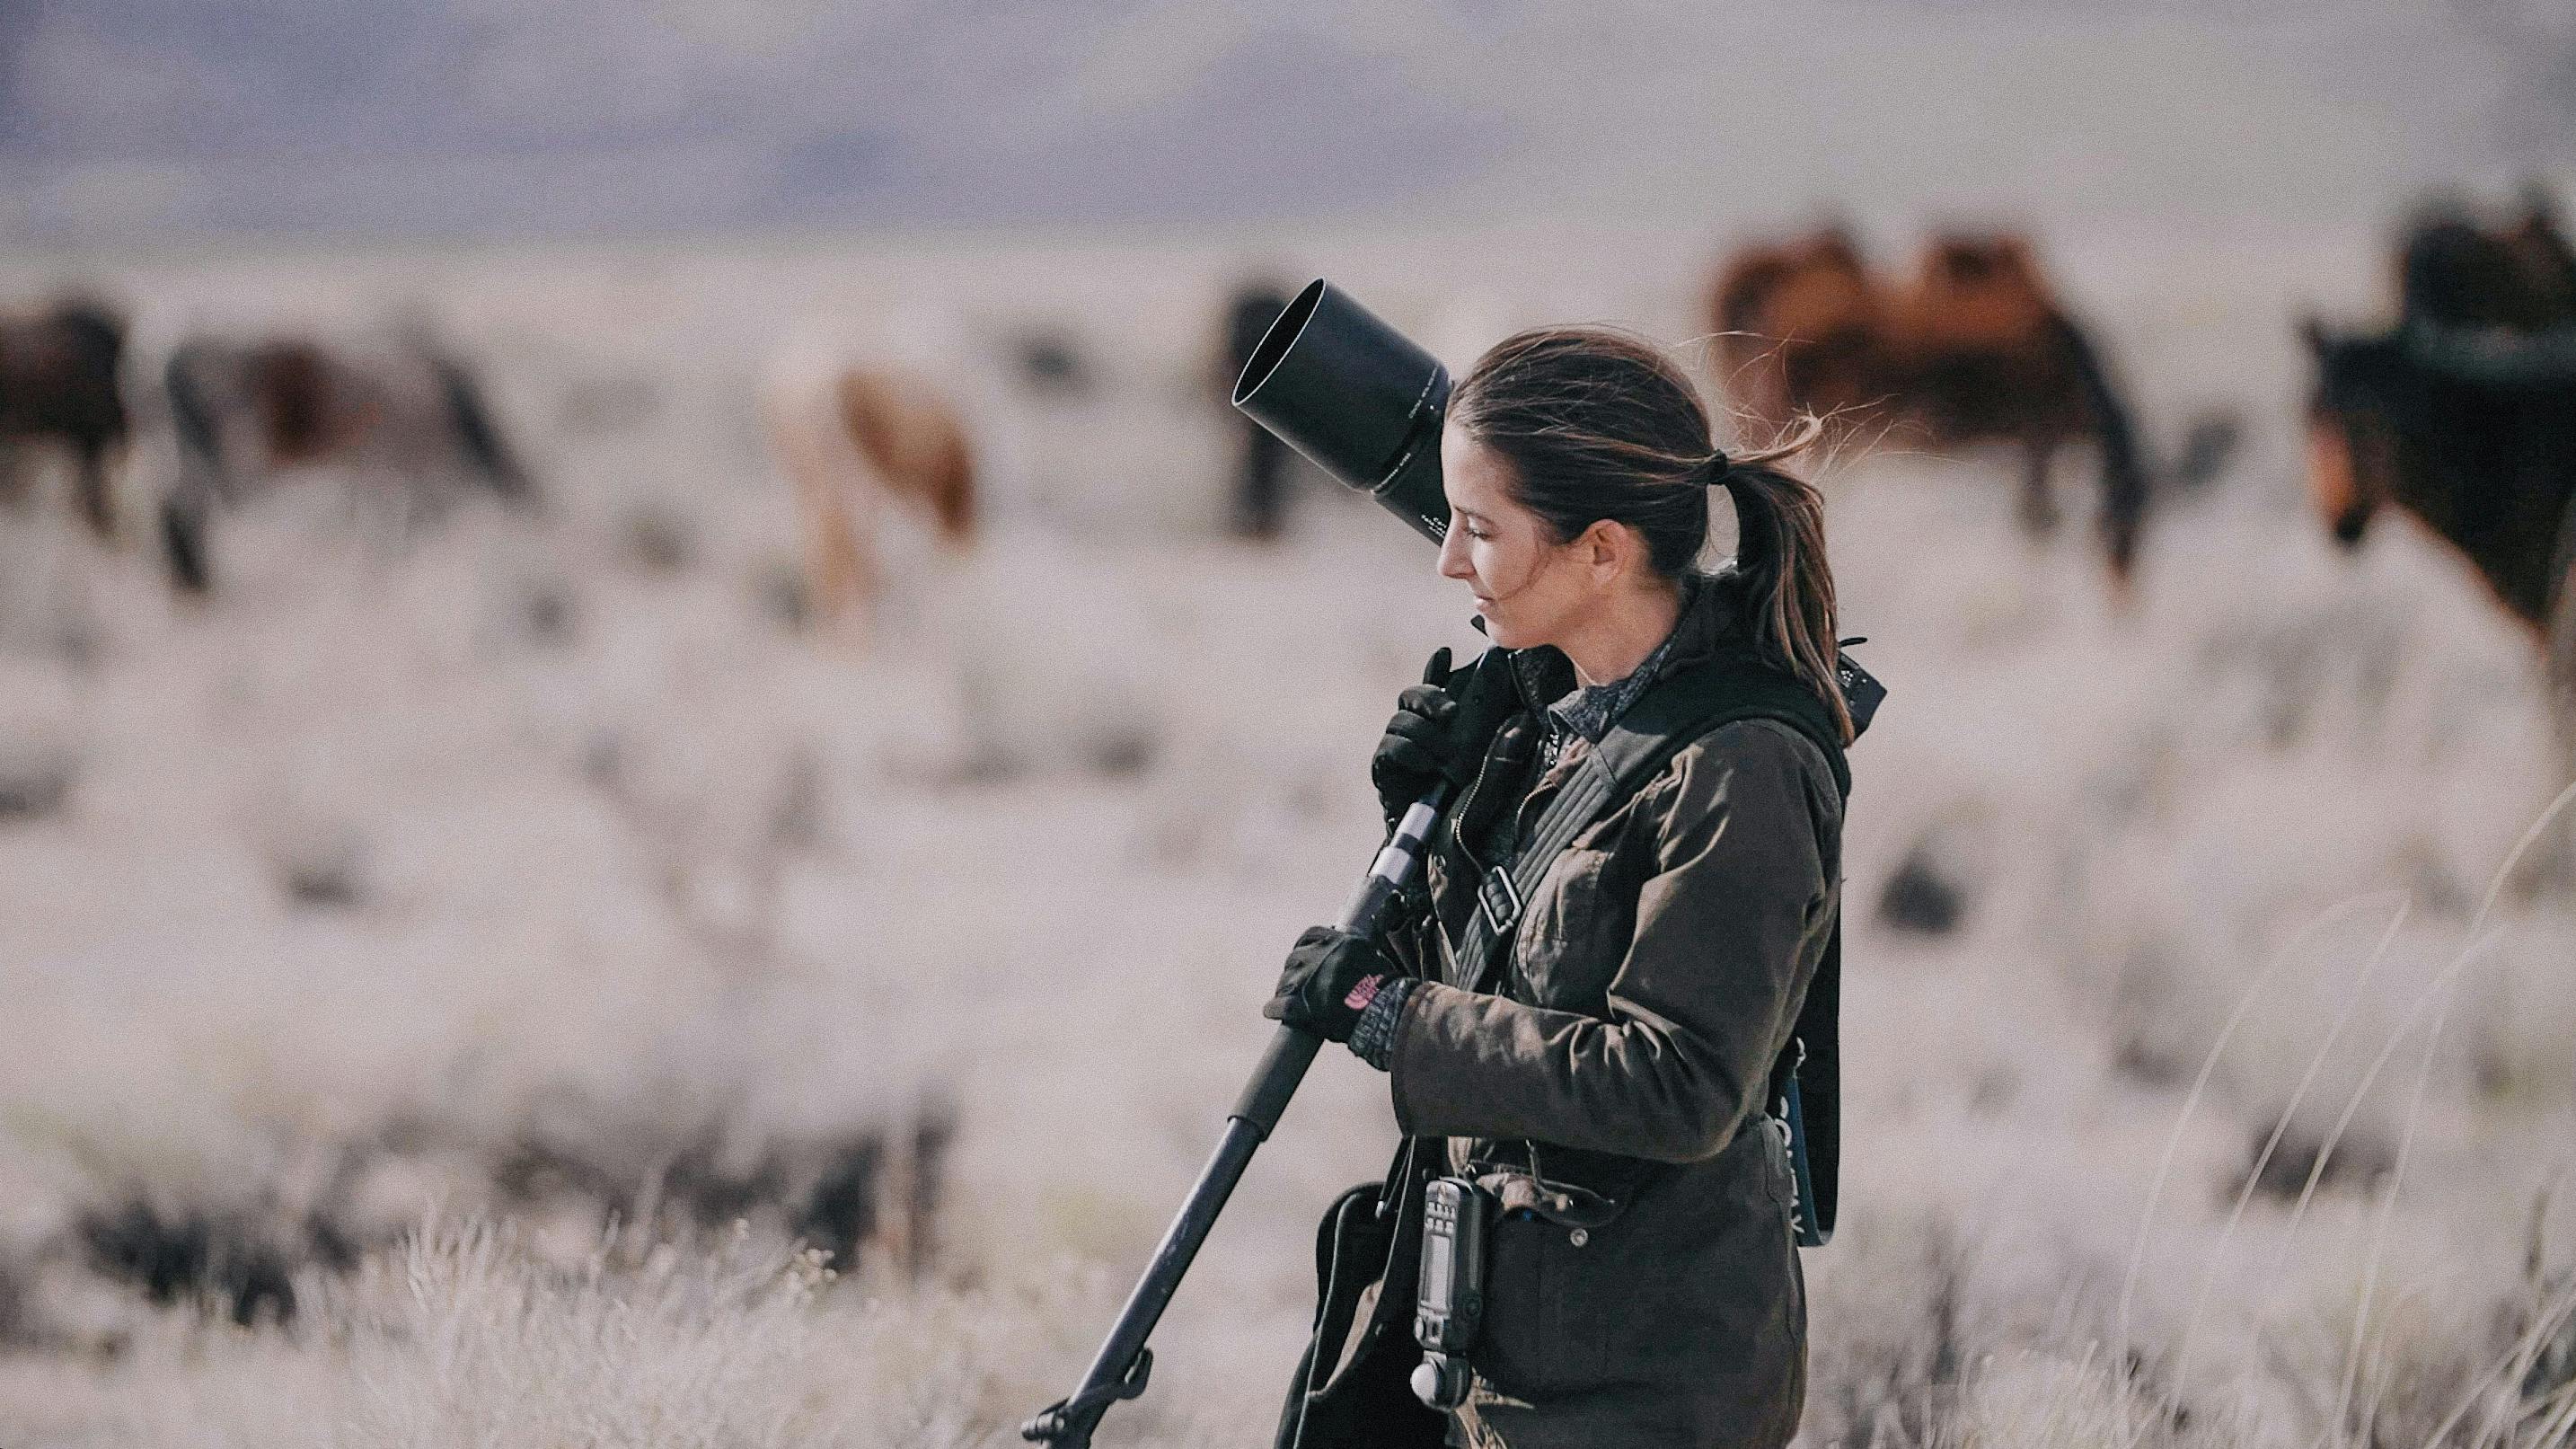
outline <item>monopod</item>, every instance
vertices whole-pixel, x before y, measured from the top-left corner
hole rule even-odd
[[[1450,516],[1441,484],[1438,444],[1450,388],[1449,374],[1427,353],[1320,278],[1303,289],[1257,346],[1233,392],[1233,404],[1347,485],[1365,492],[1435,543],[1445,536]],[[1323,1042],[1320,1036],[1282,1026],[1229,1115],[1223,1137],[1165,1233],[1075,1392],[1022,1425],[1022,1439],[1063,1449],[1087,1449],[1107,1408],[1144,1392],[1153,1365],[1148,1339],[1256,1150],[1275,1128]],[[1414,878],[1451,788],[1443,781],[1407,809],[1336,923],[1344,932],[1372,935],[1387,904]]]

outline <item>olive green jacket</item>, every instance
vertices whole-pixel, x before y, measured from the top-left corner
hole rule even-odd
[[[1688,746],[1633,796],[1571,841],[1525,904],[1504,970],[1481,992],[1456,984],[1456,959],[1484,863],[1504,859],[1586,748],[1578,739],[1544,776],[1533,780],[1540,707],[1572,684],[1562,654],[1538,648],[1512,658],[1527,708],[1505,724],[1434,846],[1427,891],[1389,945],[1424,981],[1405,1001],[1390,1062],[1394,1110],[1406,1134],[1448,1139],[1452,1169],[1534,1178],[1542,1202],[1496,1224],[1481,1342],[1470,1354],[1479,1381],[1452,1438],[1531,1449],[1579,1445],[1782,1446],[1795,1434],[1805,1390],[1805,1297],[1791,1229],[1792,1187],[1783,1139],[1764,1115],[1765,1087],[1836,920],[1842,805],[1824,752],[1793,728],[1763,718],[1730,722]],[[1663,672],[1689,667],[1731,639],[1737,624],[1729,588],[1695,588]]]

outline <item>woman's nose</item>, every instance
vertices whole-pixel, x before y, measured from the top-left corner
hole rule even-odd
[[[1466,555],[1463,527],[1457,526],[1453,519],[1453,525],[1443,538],[1438,559],[1438,569],[1442,576],[1457,579],[1472,578],[1473,571]]]

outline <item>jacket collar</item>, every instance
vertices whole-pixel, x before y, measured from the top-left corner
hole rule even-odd
[[[1661,679],[1701,663],[1724,650],[1743,647],[1745,634],[1740,575],[1730,566],[1713,573],[1694,573],[1684,576],[1682,609],[1666,645],[1657,647],[1661,655],[1652,678]],[[1541,713],[1576,687],[1577,679],[1570,659],[1553,644],[1512,651],[1508,659],[1523,702],[1533,713]]]

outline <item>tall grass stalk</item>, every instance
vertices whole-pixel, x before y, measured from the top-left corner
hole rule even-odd
[[[2365,1265],[2363,1287],[2334,1415],[2326,1431],[2344,1421],[2356,1380],[2387,1239],[2427,1089],[2436,1064],[2439,1043],[2453,999],[2449,986],[2439,988],[2438,1006],[2425,1038],[2423,1059],[2409,1101],[2397,1153],[2382,1200]],[[2358,1442],[2365,1447],[2373,1443],[2369,1425],[2375,1421],[2381,1398],[2374,1394]]]
[[[2379,1052],[2374,1057],[2320,1147],[2302,1187],[2272,1263],[2275,1296],[2266,1297],[2266,1319],[2278,1303],[2279,1275],[2287,1254],[2287,1244],[2292,1241],[2335,1153],[2372,1086],[2426,1009],[2439,1001],[2447,1013],[2449,987],[2482,950],[2493,945],[2500,934],[2493,931],[2466,947],[2411,1003]]]
[[[2277,1305],[2280,1271],[2289,1241],[2293,1240],[2333,1154],[2372,1085],[2420,1012],[2485,948],[2500,938],[2501,928],[2480,933],[2511,874],[2561,813],[2576,801],[2576,782],[2563,789],[2527,828],[2493,874],[2479,908],[2470,925],[2470,942],[2446,969],[2416,998],[2379,1054],[2374,1058],[2327,1137],[2323,1140],[2291,1214],[2282,1249],[2273,1259],[2273,1292],[2266,1297],[2266,1318]]]
[[[2334,1020],[2249,1169],[2204,1268],[2177,1352],[2172,1389],[2179,1396],[2187,1381],[2196,1335],[2225,1257],[2263,1173],[2335,1045],[2358,1010],[2364,991],[2411,912],[2412,900],[2401,900],[2360,973],[2356,976]]]
[[[2143,1267],[2152,1225],[2185,1133],[2230,1040],[2248,1014],[2254,1002],[2298,948],[2322,929],[2376,900],[2386,899],[2386,892],[2346,900],[2326,909],[2299,929],[2270,958],[2241,995],[2209,1049],[2164,1144],[2134,1240],[2115,1314],[2116,1364],[2128,1364],[2132,1345],[2131,1326],[2135,1289]],[[2124,1444],[2132,1438],[2125,1396],[2122,1401],[2120,1431]]]
[[[2428,1449],[2445,1441],[2500,1373],[2517,1377],[2527,1373],[2550,1336],[2568,1314],[2576,1311],[2576,1281],[2541,1302],[2533,1320],[2511,1345],[2473,1379],[2457,1404],[2426,1437]],[[2496,1444],[2497,1422],[2511,1402],[2510,1396],[2501,1396],[2482,1421],[2478,1431],[2469,1442],[2473,1445]],[[2569,1386],[2561,1385],[2552,1395],[2563,1393]]]

